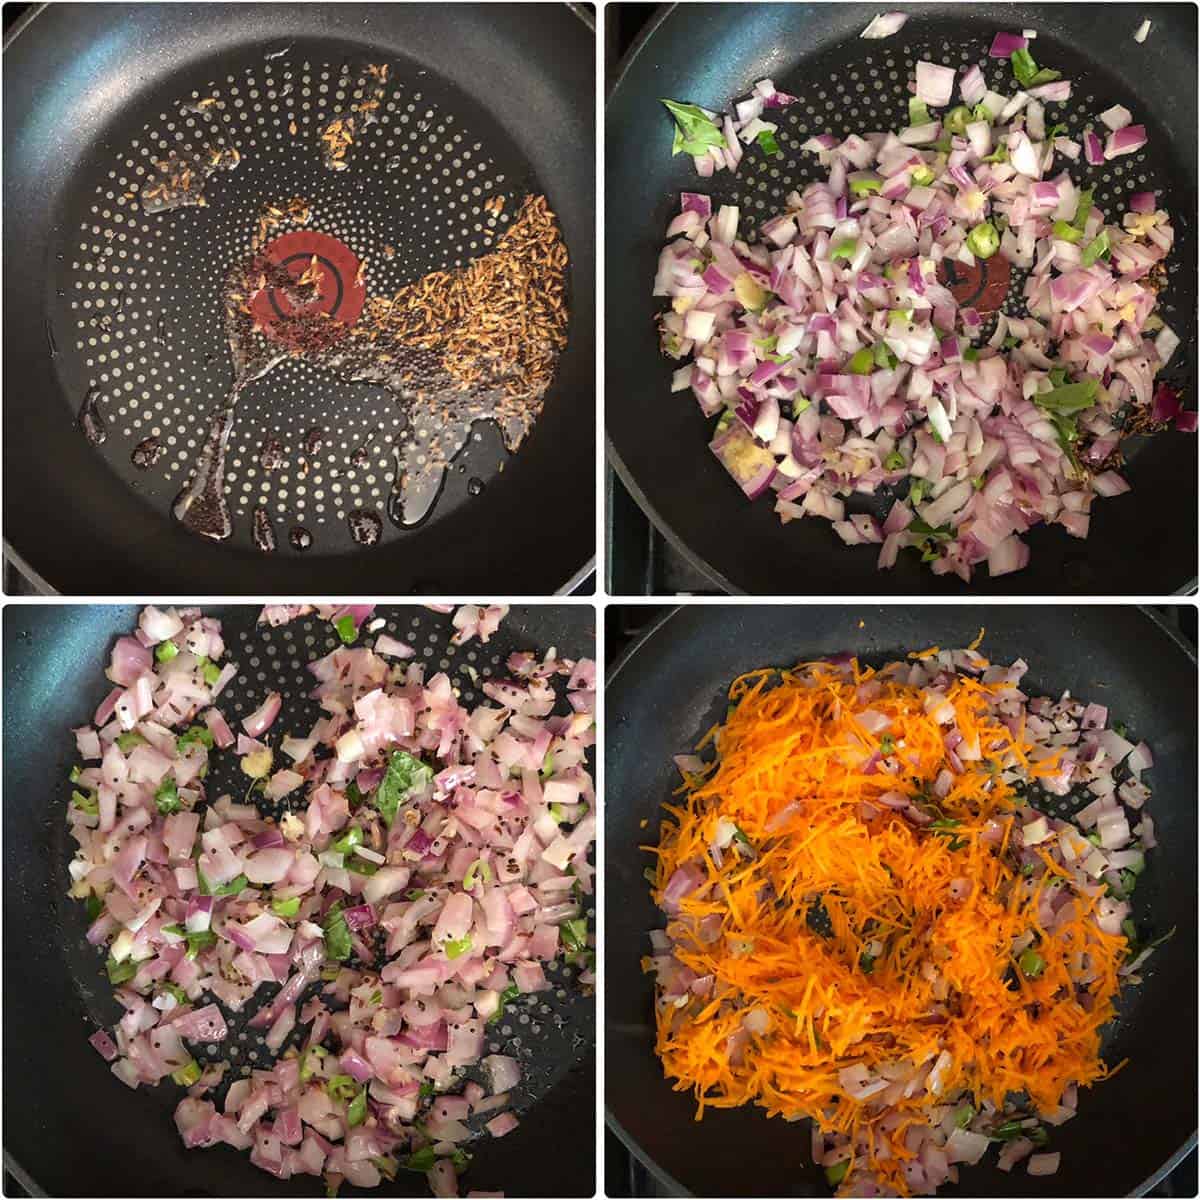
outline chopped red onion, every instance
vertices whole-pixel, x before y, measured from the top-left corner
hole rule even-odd
[[[1124,482],[1089,478],[1121,444],[1124,410],[1152,408],[1155,376],[1178,350],[1178,335],[1165,325],[1151,341],[1145,332],[1158,298],[1145,281],[1173,248],[1174,231],[1148,195],[1118,224],[1094,206],[1076,216],[1081,188],[1054,158],[1079,159],[1081,146],[1067,138],[1047,139],[1045,104],[1068,100],[1071,82],[1058,79],[1008,97],[989,92],[978,65],[962,72],[961,93],[982,107],[944,153],[933,151],[944,130],[936,119],[885,134],[816,135],[804,143],[828,173],[758,224],[757,240],[738,241],[738,209],[688,202],[659,261],[654,293],[673,301],[662,319],[662,345],[677,360],[671,387],[691,391],[705,416],[719,417],[709,448],[748,499],[769,493],[781,522],[824,517],[847,545],[880,544],[878,567],[888,569],[905,548],[919,549],[934,572],[969,580],[980,565],[997,575],[1022,569],[1030,554],[1023,537],[1037,523],[1053,523],[1081,539],[1091,531],[1090,500]],[[956,304],[941,265],[995,254],[1028,272],[1023,314],[1001,315],[986,347],[974,341],[983,326],[980,312]],[[930,542],[907,530],[888,531],[846,515],[846,499],[907,481],[925,493],[912,517],[945,514],[951,537]],[[1043,412],[1056,368],[1066,370],[1066,384],[1095,383],[1095,404],[1072,418],[1080,436],[1068,447]],[[922,59],[912,88],[928,107],[950,103],[955,70]],[[774,84],[764,79],[728,120],[735,137],[752,138]],[[1130,153],[1144,142],[1141,125],[1111,130],[1107,155]],[[1106,144],[1090,129],[1082,138],[1083,155],[1092,166],[1105,162]],[[1008,58],[1027,38],[1004,33],[992,45]],[[1179,411],[1175,427],[1195,431],[1195,416]],[[1104,114],[1109,126],[1123,122],[1124,112],[1116,105]]]
[[[948,105],[952,97],[956,73],[954,69],[922,60],[916,63],[916,98],[933,107],[942,107]]]
[[[279,692],[270,692],[262,705],[242,721],[242,725],[248,737],[257,738],[271,727],[281,710],[282,698]]]
[[[1118,130],[1110,135],[1105,143],[1104,158],[1108,160],[1127,154],[1133,153],[1145,146],[1148,140],[1144,126],[1138,125],[1129,125]]]
[[[426,1115],[414,1066],[443,1090],[485,1054],[485,1019],[495,1015],[510,980],[523,995],[550,988],[542,963],[568,952],[559,925],[578,919],[595,872],[587,857],[595,837],[594,795],[585,760],[594,739],[595,663],[517,653],[509,661],[519,680],[484,685],[503,708],[464,709],[445,673],[427,678],[425,663],[391,664],[380,656],[414,657],[402,643],[340,648],[310,666],[323,714],[307,737],[283,736],[281,747],[298,769],[264,769],[261,803],[289,799],[266,820],[256,805],[206,793],[206,768],[215,754],[271,756],[262,736],[282,712],[282,696],[272,692],[236,737],[212,702],[221,680],[238,672],[227,663],[211,687],[197,670],[196,655],[223,656],[219,623],[192,610],[144,610],[136,637],[121,639],[109,667],[123,680],[97,715],[104,724],[75,731],[75,748],[88,764],[78,783],[99,792],[97,818],[74,810],[69,823],[79,847],[68,871],[72,882],[99,879],[107,891],[87,938],[96,947],[117,939],[116,957],[138,964],[117,994],[127,1009],[114,1039],[100,1030],[89,1039],[127,1086],[155,1082],[190,1063],[187,1042],[221,1042],[229,1033],[220,1007],[241,1011],[262,983],[284,986],[248,1016],[272,1053],[338,1038],[340,1057],[306,1062],[326,1079],[337,1068],[370,1090],[365,1120],[349,1127],[346,1098],[300,1082],[302,1058],[282,1059],[230,1087],[224,1113],[193,1095],[180,1103],[175,1116],[185,1147],[231,1144],[274,1175],[329,1172],[364,1187],[382,1181],[373,1162],[410,1137],[418,1119],[439,1142],[433,1174],[448,1195],[455,1176],[446,1146],[465,1139],[469,1101],[447,1095]],[[421,759],[398,814],[376,812],[373,801],[400,753]],[[453,640],[490,639],[508,609],[466,604],[453,611]],[[368,620],[374,606],[296,606],[264,609],[263,621],[277,625],[315,610],[324,619]],[[167,780],[175,782],[179,811],[161,814],[154,795]],[[177,644],[176,655],[158,663],[146,649],[168,636]],[[328,753],[352,733],[358,747],[351,765]],[[202,718],[213,743],[179,736]],[[303,999],[330,957],[323,995]],[[346,852],[333,850],[353,821],[357,834]],[[353,779],[362,797],[352,818],[346,790]],[[387,957],[381,975],[362,967],[381,950]],[[213,1087],[223,1072],[207,1068],[196,1088]],[[125,728],[141,736],[125,750],[114,739]],[[592,983],[591,965],[578,955],[580,983]],[[497,1137],[515,1128],[514,1118],[496,1124]],[[776,107],[790,100],[771,89]],[[160,991],[167,980],[184,992]]]
[[[1028,48],[1028,40],[1023,36],[1000,31],[995,36],[988,52],[990,58],[1009,59],[1015,51]]]

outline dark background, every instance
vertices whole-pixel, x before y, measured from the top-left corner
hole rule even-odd
[[[33,596],[53,591],[53,586],[25,574],[8,556],[6,543],[4,548],[2,581],[4,594],[11,596]],[[3,34],[6,39],[14,25],[32,9],[37,9],[39,5],[27,3],[7,3],[2,5]],[[99,584],[75,589],[81,593],[114,595],[126,591],[112,571],[102,571]],[[596,589],[596,575],[593,570],[582,579],[570,594],[581,595],[593,595]],[[569,6],[583,13],[589,21],[596,22],[595,4],[572,2]],[[594,540],[590,518],[587,533],[587,544],[593,545]],[[559,587],[564,585],[561,579],[549,586]],[[57,586],[73,590],[60,582]],[[427,585],[424,590],[428,590],[435,585]]]
[[[649,594],[719,594],[710,581],[694,568],[662,536],[632,499],[611,467],[605,464],[605,563],[606,589],[610,594],[626,595]],[[604,21],[606,91],[615,80],[617,65],[658,6],[646,3],[609,4]]]
[[[610,594],[625,596],[648,595],[719,595],[721,589],[658,531],[638,506],[612,469],[606,470],[605,505],[605,581]],[[606,83],[611,97],[623,60],[654,14],[672,6],[628,3],[610,3],[605,11]],[[655,416],[648,425],[637,423],[636,409],[629,409],[628,397],[622,392],[624,406],[618,416],[615,410],[618,406],[615,400],[609,405],[609,421],[634,422],[639,436],[636,442],[626,424],[613,424],[606,432],[614,447],[624,443],[628,449],[631,445],[655,447],[655,438],[666,434]],[[652,483],[661,488],[662,480],[654,480],[650,456],[643,453],[638,468],[649,476],[633,482],[644,492]],[[730,24],[722,33],[731,43],[739,40],[741,27],[749,28],[755,19],[750,10],[741,26],[736,25],[737,17],[729,15]],[[678,67],[680,62],[671,58],[664,43],[662,58],[651,54],[654,64],[663,74]],[[1109,13],[1127,13],[1129,20],[1134,21],[1135,6],[1109,7],[1096,20],[1106,22]],[[713,515],[697,492],[690,506],[690,516],[695,517],[702,509],[710,520]],[[749,584],[744,580],[733,586],[746,588],[749,592],[777,593],[779,589],[760,584]],[[1163,594],[1194,586],[1176,582],[1148,591]],[[714,559],[713,553],[698,554],[696,542],[697,528],[693,522],[690,550],[700,558]],[[1053,585],[1054,575],[1051,571],[1050,585],[1037,588],[1038,594],[1052,594],[1063,589]],[[976,4],[963,6],[979,14],[993,11],[991,7]],[[1101,587],[1100,592],[1127,593],[1129,589],[1123,586]],[[811,592],[822,590],[802,585],[782,590]],[[621,103],[620,121],[630,121],[630,110]],[[616,284],[610,263],[608,286],[611,292]],[[653,496],[658,494],[652,489],[644,495],[644,502],[654,503]],[[1181,219],[1181,228],[1190,229],[1195,225],[1193,220]],[[1189,476],[1194,467],[1183,453],[1184,464]],[[859,590],[866,593],[874,591],[869,581]],[[648,77],[644,69],[639,76],[644,86]],[[1028,592],[1028,584],[1017,585],[1020,592]],[[630,387],[630,378],[624,377],[621,386]],[[625,469],[633,470],[626,452]],[[677,21],[672,28],[685,29],[684,23]],[[680,492],[667,490],[679,502]],[[769,4],[758,7],[767,9],[784,7]],[[1186,544],[1185,550],[1194,556],[1194,548]],[[681,32],[681,43],[686,45],[686,34]],[[1185,353],[1184,357],[1190,363],[1194,355]],[[925,591],[925,587],[913,587],[913,591]],[[630,176],[624,176],[622,182],[630,183]],[[1188,207],[1194,212],[1194,200]],[[1099,13],[1101,6],[1097,6],[1093,13]],[[622,287],[630,281],[621,279]],[[686,50],[681,57],[687,62]],[[755,547],[761,554],[762,544]],[[831,7],[819,4],[815,8]],[[697,18],[701,26],[705,19]],[[610,205],[620,199],[610,199]],[[1138,541],[1135,532],[1131,540]],[[883,579],[876,576],[882,587]],[[1170,477],[1159,474],[1156,478]],[[671,426],[672,435],[677,431]]]
[[[607,1127],[604,1136],[604,1195],[611,1197],[657,1197],[674,1195],[661,1186]],[[654,624],[672,606],[659,604],[635,605],[610,604],[605,611],[606,659],[605,668],[607,673],[642,631]],[[1161,1198],[1192,1197],[1198,1193],[1197,1153],[1194,1149],[1148,1196]],[[1195,646],[1197,639],[1197,609],[1189,604],[1156,606],[1155,611],[1178,629],[1182,635]],[[624,7],[652,9],[648,4]],[[609,7],[610,20],[614,9]]]

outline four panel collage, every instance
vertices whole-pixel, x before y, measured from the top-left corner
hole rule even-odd
[[[1200,1082],[1197,307],[1198,4],[752,2],[71,2],[3,6],[3,540],[3,1195],[13,1197],[1196,1197]]]

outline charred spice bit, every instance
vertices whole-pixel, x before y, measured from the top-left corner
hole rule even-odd
[[[206,205],[203,189],[208,179],[215,171],[234,169],[240,163],[240,154],[236,149],[207,147],[201,154],[182,158],[173,150],[166,159],[154,161],[154,173],[150,175],[140,189],[140,201],[143,211],[148,214],[167,212],[181,207]]]
[[[329,170],[342,171],[349,167],[349,154],[361,129],[378,122],[377,114],[384,97],[389,70],[388,64],[367,65],[355,89],[355,94],[366,94],[366,98],[352,104],[348,113],[338,115],[326,125],[320,136],[323,163]]]
[[[138,442],[131,453],[131,462],[137,469],[146,470],[152,468],[165,452],[165,448],[158,437],[151,435]]]
[[[280,469],[285,463],[285,453],[283,445],[279,439],[274,437],[268,437],[261,445],[259,451],[259,461],[262,469],[269,472]]]
[[[369,312],[380,336],[389,340],[439,352],[449,373],[462,384],[498,383],[511,399],[536,397],[538,404],[551,382],[557,358],[566,341],[565,273],[568,257],[556,221],[543,196],[527,197],[516,219],[491,252],[458,271],[433,273],[401,289],[389,300],[377,298],[369,302]]]
[[[225,108],[225,102],[215,97],[210,96],[181,105],[180,112],[185,115],[208,115],[215,116],[217,111]]]
[[[78,413],[77,424],[91,446],[99,446],[106,440],[107,434],[106,424],[99,408],[100,393],[98,387],[91,387],[86,393]]]
[[[311,533],[307,528],[298,525],[292,528],[289,534],[289,542],[295,550],[302,552],[306,551],[311,548],[313,541],[313,537]]]
[[[386,512],[395,523],[410,529],[428,517],[442,486],[447,467],[466,443],[474,421],[495,421],[506,450],[516,452],[536,421],[566,341],[566,248],[553,213],[541,195],[525,197],[515,218],[491,252],[454,271],[433,273],[401,288],[394,295],[369,297],[355,324],[345,323],[320,306],[319,265],[311,262],[299,280],[267,256],[261,244],[280,225],[308,223],[312,211],[303,199],[264,206],[250,256],[230,270],[223,293],[226,335],[233,367],[233,383],[227,400],[210,414],[210,428],[189,481],[174,503],[174,516],[192,531],[219,541],[232,535],[232,522],[225,497],[224,458],[238,396],[244,387],[289,359],[300,358],[340,379],[383,386],[400,398],[406,421],[391,444],[394,469]],[[250,306],[262,292],[274,292],[279,316],[265,329],[258,324]],[[365,444],[352,460],[363,465],[370,461]],[[307,454],[299,466],[302,476],[311,469]],[[289,541],[305,540],[293,530]]]
[[[260,504],[253,511],[252,526],[253,540],[255,548],[264,553],[273,553],[277,547],[276,537],[273,526],[266,508]]]
[[[302,197],[294,197],[285,203],[265,205],[259,215],[256,234],[252,241],[252,248],[257,249],[263,245],[277,228],[285,224],[307,225],[311,218],[311,208]]]
[[[365,546],[372,546],[378,543],[382,534],[382,521],[378,515],[368,510],[362,508],[351,511],[347,516],[347,522],[352,538],[357,544]]]

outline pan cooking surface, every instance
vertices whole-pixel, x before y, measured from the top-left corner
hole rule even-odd
[[[325,42],[284,44],[210,60],[128,108],[72,182],[70,212],[59,231],[48,338],[57,351],[71,417],[90,392],[108,431],[96,453],[155,510],[166,514],[189,477],[208,429],[209,412],[223,401],[232,380],[221,296],[229,269],[249,254],[263,208],[301,197],[312,210],[308,224],[282,223],[267,236],[282,258],[317,258],[331,277],[331,302],[353,321],[364,294],[385,295],[431,272],[460,267],[492,250],[527,195],[541,192],[529,165],[507,135],[474,102],[424,68]],[[293,357],[244,390],[228,445],[225,493],[238,546],[251,547],[254,509],[261,505],[274,527],[280,554],[301,553],[300,526],[324,553],[355,546],[349,515],[364,510],[380,522],[384,541],[404,535],[386,516],[396,466],[392,444],[407,424],[403,402],[380,386],[345,382]],[[519,456],[510,461],[492,422],[476,422],[448,474],[433,514],[476,502],[497,471],[521,469]],[[213,171],[204,188],[205,205],[146,214],[139,194],[170,152],[183,161],[210,149],[240,156],[235,167]],[[360,130],[344,171],[322,165],[321,132],[375,93],[367,65],[390,62],[376,122]],[[411,434],[434,455],[443,431],[422,417]]]
[[[805,61],[802,69],[784,72],[775,82],[799,101],[768,116],[779,124],[782,159],[768,157],[758,146],[749,146],[735,175],[719,171],[711,181],[698,179],[696,187],[742,208],[741,236],[751,236],[751,229],[786,208],[786,194],[829,177],[815,155],[799,150],[808,137],[830,132],[841,138],[851,133],[896,129],[907,123],[908,84],[920,59],[954,68],[959,76],[974,64],[980,66],[991,89],[1010,96],[1016,87],[1008,62],[987,57],[990,40],[977,25],[950,20],[912,24],[888,40],[853,40]],[[1169,283],[1159,307],[1162,317],[1182,334],[1190,328],[1195,291],[1194,272],[1182,268],[1194,259],[1190,214],[1173,211],[1170,165],[1166,140],[1160,137],[1135,153],[1095,167],[1056,154],[1052,175],[1067,171],[1080,186],[1094,188],[1095,202],[1111,219],[1126,208],[1131,193],[1153,189],[1174,220],[1178,241],[1166,265]],[[1119,101],[1132,108],[1137,123],[1146,117],[1117,81],[1094,69],[1078,51],[1043,34],[1029,44],[1037,63],[1057,69],[1073,84],[1072,98],[1064,104],[1047,104],[1047,125],[1066,124],[1064,136],[1079,141],[1086,127],[1104,130],[1098,114]],[[1024,271],[1013,268],[1001,308],[1011,316],[1024,315]]]
[[[966,645],[986,626],[982,651],[995,663],[1022,657],[1031,665],[1023,691],[1030,695],[1070,695],[1102,704],[1152,746],[1156,764],[1147,774],[1158,842],[1134,896],[1138,928],[1176,935],[1150,959],[1143,984],[1122,994],[1119,1019],[1108,1031],[1103,1053],[1111,1064],[1128,1055],[1130,1063],[1111,1079],[1081,1093],[1079,1117],[1053,1130],[1049,1150],[1063,1152],[1060,1174],[1047,1179],[999,1172],[993,1163],[964,1169],[960,1189],[974,1195],[1113,1195],[1142,1190],[1171,1165],[1195,1129],[1195,1104],[1166,1097],[1194,1093],[1195,959],[1195,661],[1178,640],[1145,613],[1129,608],[942,607],[932,612],[915,608],[734,606],[676,611],[649,630],[610,675],[607,687],[606,768],[610,801],[606,816],[606,879],[610,897],[606,926],[606,1104],[617,1133],[663,1177],[697,1195],[829,1195],[829,1187],[808,1156],[808,1128],[768,1119],[757,1109],[708,1110],[698,1125],[692,1096],[673,1092],[654,1053],[653,984],[639,969],[648,930],[662,925],[641,873],[649,858],[637,848],[656,841],[660,809],[679,785],[672,755],[689,752],[704,731],[723,718],[729,681],[746,670],[850,651],[875,665],[902,657],[913,647]],[[1161,1036],[1164,1027],[1187,1031],[1188,1048],[1179,1052]],[[1078,806],[1073,799],[1056,800],[1048,810],[1064,817]]]
[[[593,1084],[589,1065],[594,1043],[594,1007],[573,966],[560,962],[544,966],[551,989],[515,1002],[489,1031],[484,1054],[505,1053],[518,1059],[523,1074],[512,1104],[523,1125],[501,1142],[484,1135],[468,1147],[477,1156],[463,1187],[505,1189],[526,1194],[544,1194],[540,1180],[513,1176],[514,1164],[540,1151],[538,1143],[556,1124],[540,1132],[535,1110],[546,1100],[589,1127]],[[280,1184],[250,1167],[243,1153],[220,1147],[202,1152],[184,1152],[170,1118],[183,1092],[169,1084],[126,1092],[85,1040],[96,1027],[111,1027],[121,1012],[104,972],[105,952],[86,943],[87,919],[82,905],[68,898],[68,865],[74,850],[59,803],[47,805],[50,864],[46,901],[54,915],[54,956],[61,956],[77,999],[66,1002],[83,1019],[71,1027],[70,1062],[77,1055],[92,1068],[90,1102],[130,1100],[155,1148],[165,1141],[182,1156],[181,1167],[195,1175],[201,1158],[224,1180],[231,1171],[236,1183],[207,1182],[216,1194],[245,1194],[249,1187],[294,1194],[310,1194],[317,1181]],[[480,686],[490,678],[507,678],[506,658],[517,649],[533,649],[541,656],[554,644],[563,656],[581,657],[594,655],[590,608],[513,610],[487,644],[452,645],[449,616],[411,608],[379,607],[371,619],[386,618],[381,630],[413,646],[428,677],[445,670],[465,707],[488,702]],[[306,665],[342,645],[333,628],[314,614],[274,629],[256,623],[258,607],[203,608],[221,619],[227,660],[238,664],[239,672],[217,702],[233,728],[274,690],[283,692],[284,705],[273,729],[301,735],[322,715],[316,702],[308,698],[315,682]],[[107,689],[100,673],[114,637],[136,621],[136,609],[125,619],[113,608],[110,629],[98,633],[93,622],[87,639],[65,632],[57,639],[31,634],[51,657],[76,653],[66,684],[72,697],[45,732],[54,744],[53,790],[74,759],[69,726],[87,720]],[[220,1103],[229,1084],[257,1069],[269,1069],[276,1057],[264,1044],[265,1031],[249,1028],[248,1018],[279,989],[265,984],[237,1015],[221,1006],[231,1031],[225,1042],[192,1048],[202,1066],[225,1059],[230,1066],[215,1096]],[[590,1194],[590,1159],[590,1134],[586,1160],[567,1159],[546,1176],[545,1188],[555,1194]],[[240,801],[246,782],[231,751],[213,754],[208,793],[213,798],[227,791]],[[10,1133],[8,1149],[38,1178],[38,1161],[25,1158],[30,1148]],[[422,1176],[403,1173],[392,1189],[424,1190]],[[18,682],[6,670],[6,696],[24,695],[25,680]],[[299,1023],[282,1048],[302,1044],[308,1027]],[[562,700],[565,677],[554,677]],[[305,1000],[323,985],[318,981],[305,992]],[[370,644],[373,634],[364,634],[357,644]],[[483,1078],[476,1066],[467,1075]],[[38,1109],[51,1099],[42,1094]]]
[[[1114,218],[1137,190],[1156,190],[1177,234],[1158,311],[1183,340],[1163,378],[1188,395],[1195,387],[1195,161],[1192,146],[1195,59],[1188,51],[1190,32],[1162,7],[1139,12],[1096,5],[995,6],[936,4],[912,6],[908,23],[891,39],[863,40],[858,35],[878,9],[848,4],[715,6],[666,12],[624,65],[609,107],[609,294],[636,297],[609,307],[609,327],[623,348],[608,359],[609,431],[615,465],[648,515],[720,587],[766,594],[800,592],[997,593],[1129,593],[1129,571],[1117,547],[1147,543],[1146,576],[1163,593],[1186,587],[1195,570],[1194,532],[1178,529],[1173,512],[1194,486],[1194,448],[1183,434],[1128,439],[1124,445],[1134,492],[1121,500],[1096,503],[1091,537],[1081,542],[1054,526],[1030,531],[1031,563],[1024,571],[994,580],[979,572],[970,585],[932,576],[913,556],[903,555],[892,572],[877,572],[871,548],[846,548],[822,522],[780,523],[769,502],[746,502],[708,451],[709,427],[686,395],[669,395],[670,362],[657,349],[655,321],[663,302],[647,298],[664,231],[679,209],[679,191],[698,191],[740,208],[739,235],[751,238],[766,219],[786,208],[786,195],[828,175],[801,144],[815,134],[897,130],[907,122],[908,83],[921,59],[963,70],[979,63],[990,88],[1011,96],[1016,87],[1009,62],[986,56],[997,29],[1037,28],[1030,53],[1073,83],[1070,101],[1046,106],[1046,124],[1062,123],[1075,141],[1111,105],[1125,104],[1150,135],[1144,149],[1096,167],[1056,155],[1054,175],[1066,170]],[[768,158],[757,144],[748,145],[738,170],[699,178],[688,156],[669,156],[671,121],[658,102],[661,96],[726,111],[765,76],[798,101],[768,115],[779,127],[780,158]],[[1013,268],[1003,291],[1003,311],[1020,314],[1025,272]],[[1141,15],[1152,17],[1156,27],[1144,47],[1131,41]],[[850,507],[870,509],[870,498],[857,497]]]

